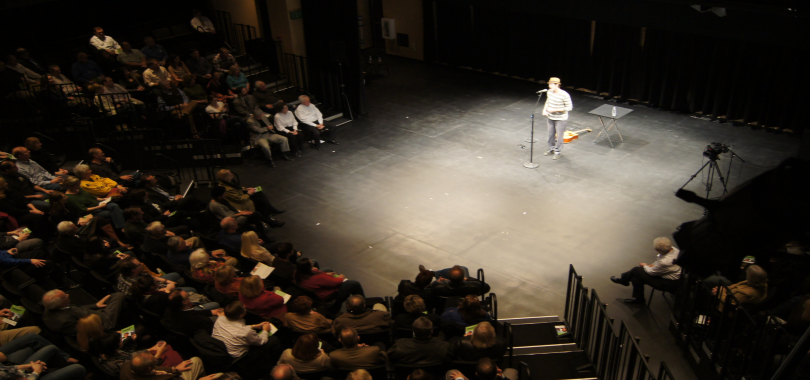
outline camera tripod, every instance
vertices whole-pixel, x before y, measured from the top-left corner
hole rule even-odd
[[[722,171],[716,159],[712,159],[710,158],[697,172],[690,177],[690,178],[679,190],[683,189],[687,185],[699,175],[702,171],[708,167],[707,179],[706,186],[706,199],[709,199],[710,194],[713,186],[714,174],[718,176],[723,187],[723,195],[725,195],[728,191],[726,184],[726,179],[722,176]]]

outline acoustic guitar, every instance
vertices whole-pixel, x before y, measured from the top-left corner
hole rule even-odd
[[[576,139],[578,139],[580,133],[592,132],[592,130],[590,129],[582,129],[584,130],[574,131],[565,131],[564,134],[564,138],[563,136],[564,143],[569,143]]]

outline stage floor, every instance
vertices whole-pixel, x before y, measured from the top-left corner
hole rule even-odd
[[[367,85],[368,116],[346,125],[338,137],[340,146],[325,144],[320,152],[308,149],[293,163],[278,161],[278,168],[271,169],[254,160],[235,168],[245,185],[262,185],[275,204],[289,211],[279,217],[288,223],[274,234],[277,240],[291,241],[308,256],[362,283],[368,296],[395,296],[400,279],[414,279],[419,263],[435,270],[457,264],[486,271],[486,279],[498,297],[500,317],[563,315],[569,263],[574,265],[588,287],[596,289],[612,316],[625,322],[638,337],[655,370],[664,359],[678,380],[695,378],[667,331],[669,308],[658,295],[650,309],[624,306],[618,299],[630,297],[630,289],[609,282],[610,275],[617,275],[638,263],[655,261],[652,238],[669,235],[683,222],[700,218],[704,210],[675,198],[673,194],[703,165],[702,151],[709,142],[731,143],[748,164],[732,167],[732,187],[772,167],[798,151],[799,139],[630,105],[634,112],[618,121],[625,141],[612,150],[604,136],[594,145],[599,120],[586,112],[608,102],[571,91],[574,107],[567,129],[595,129],[564,147],[560,161],[543,156],[546,122],[538,113],[536,131],[540,144],[534,148],[538,169],[523,168],[529,152],[519,147],[530,132],[529,117],[540,85],[478,72],[391,58],[391,76]],[[700,176],[686,188],[693,190],[703,189]],[[726,167],[728,154],[719,161]]]

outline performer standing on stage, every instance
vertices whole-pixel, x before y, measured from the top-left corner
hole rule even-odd
[[[553,159],[556,160],[560,158],[563,145],[563,139],[569,112],[573,109],[571,98],[567,92],[561,89],[561,82],[559,78],[553,77],[548,80],[549,91],[547,93],[547,98],[541,115],[548,117],[548,151],[544,152],[545,157],[553,154]]]

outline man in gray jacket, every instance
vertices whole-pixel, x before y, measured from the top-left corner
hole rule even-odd
[[[272,153],[270,147],[270,143],[279,145],[284,159],[288,161],[294,161],[294,159],[288,155],[290,148],[287,138],[277,133],[275,129],[266,116],[260,111],[256,111],[247,121],[247,126],[250,133],[251,145],[260,147],[270,166],[277,167],[272,159]]]

